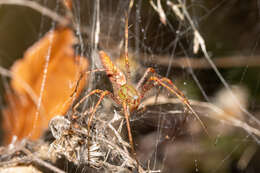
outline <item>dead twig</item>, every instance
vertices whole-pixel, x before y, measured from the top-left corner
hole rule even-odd
[[[38,152],[40,152],[40,148],[38,151],[34,152],[33,152],[26,148],[29,146],[33,148],[35,148],[31,145],[35,145],[26,140],[23,140],[23,141],[12,144],[11,143],[8,147],[2,148],[1,149],[0,158],[5,160],[11,158],[12,156],[15,157],[10,160],[0,162],[0,167],[13,167],[19,164],[24,163],[29,164],[34,162],[39,164],[45,167],[46,168],[51,170],[56,173],[65,173],[65,172],[56,167],[40,158],[40,155],[38,155]],[[5,159],[3,158],[4,156],[5,158]]]
[[[171,62],[170,66],[177,67],[185,68],[200,69],[211,69],[212,67],[205,58],[199,58],[179,57],[175,58],[173,62],[169,60],[173,57],[168,56],[152,55],[154,56],[140,55],[141,58],[142,56],[142,61],[151,63],[165,66],[169,66],[169,62]],[[249,56],[233,55],[235,56],[218,57],[214,57],[216,58],[212,59],[213,63],[219,68],[225,68],[246,67],[259,67],[260,65],[260,57],[258,56]]]
[[[0,0],[0,5],[16,5],[21,6],[28,7],[37,11],[44,15],[49,17],[53,20],[56,21],[60,24],[64,26],[68,25],[69,24],[69,20],[68,19],[61,16],[47,8],[43,6],[38,3],[33,1],[23,0]]]

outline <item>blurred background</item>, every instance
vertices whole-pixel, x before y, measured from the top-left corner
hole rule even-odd
[[[233,173],[245,172],[252,173],[260,171],[259,136],[246,128],[238,127],[229,117],[234,118],[256,129],[260,129],[259,123],[253,118],[259,119],[260,97],[259,87],[260,83],[260,49],[259,45],[260,29],[259,21],[260,17],[260,1],[218,0],[181,1],[185,6],[193,24],[204,40],[207,51],[214,64],[226,82],[228,89],[224,85],[211,64],[206,60],[205,55],[201,49],[197,52],[194,51],[194,31],[189,21],[185,16],[183,21],[172,9],[168,2],[174,3],[181,10],[179,1],[148,1],[135,0],[129,18],[129,54],[133,83],[137,83],[147,67],[154,67],[159,74],[172,80],[188,98],[200,102],[193,105],[207,127],[209,137],[193,117],[184,118],[176,117],[169,111],[174,107],[180,106],[169,101],[160,105],[147,104],[147,111],[133,115],[132,125],[137,147],[138,158],[145,164],[149,161],[151,169],[160,169],[164,172],[210,172]],[[129,1],[105,0],[96,1],[86,0],[73,0],[73,6],[72,10],[74,22],[78,24],[72,27],[76,36],[80,41],[74,46],[77,54],[86,56],[93,66],[100,64],[93,56],[95,45],[93,39],[96,30],[95,25],[99,17],[100,23],[100,31],[98,48],[109,52],[112,58],[120,67],[124,66],[121,56],[123,50],[125,21],[125,13],[128,8]],[[0,4],[0,66],[8,70],[16,60],[22,58],[25,51],[42,37],[51,29],[55,27],[51,19],[30,8],[16,5],[4,5]],[[68,14],[61,1],[37,0],[36,2],[63,16]],[[9,83],[10,79],[6,77],[1,77],[1,88],[0,92],[2,109],[6,106],[5,97],[6,87]],[[158,6],[158,2],[160,2],[166,17],[165,24],[160,17],[160,13],[152,6],[151,2]],[[204,107],[202,103],[209,103],[223,110],[222,114],[218,112],[212,113],[208,107]],[[103,79],[92,85],[99,87],[103,87]],[[111,89],[111,85],[101,89]],[[100,8],[98,18],[96,9]],[[230,89],[234,92],[230,96]]]

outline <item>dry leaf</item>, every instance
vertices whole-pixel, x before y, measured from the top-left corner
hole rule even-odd
[[[38,139],[44,130],[48,127],[48,123],[51,118],[56,115],[61,115],[65,114],[73,102],[72,95],[82,72],[88,69],[88,63],[86,59],[82,57],[76,57],[72,46],[76,41],[74,34],[70,29],[65,28],[61,28],[49,32],[39,41],[26,51],[23,58],[15,62],[11,69],[13,77],[11,81],[11,86],[14,92],[15,93],[7,93],[6,95],[8,107],[3,110],[4,120],[5,140],[8,144],[15,134],[19,139],[26,137],[30,139]],[[83,88],[85,86],[86,80],[81,80],[79,83],[76,95],[77,96]],[[36,106],[39,102],[40,94],[42,94],[41,105],[38,111]],[[28,91],[25,84],[27,84],[31,90]],[[46,80],[44,78],[44,73],[46,73]],[[49,62],[45,61],[49,58]],[[47,62],[49,66],[45,66]],[[34,95],[37,99],[33,98]]]

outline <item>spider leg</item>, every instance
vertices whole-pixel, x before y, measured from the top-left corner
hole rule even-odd
[[[138,166],[139,164],[139,163],[136,157],[136,153],[134,148],[134,144],[132,135],[131,130],[129,118],[130,114],[129,116],[129,110],[127,106],[127,103],[125,102],[123,102],[122,106],[123,104],[124,115],[126,120],[128,135],[129,141],[130,143],[133,156],[137,163]]]
[[[90,136],[90,128],[92,120],[97,109],[100,104],[106,95],[111,95],[112,93],[108,91],[104,90],[106,91],[101,90],[97,90],[95,91],[101,93],[100,96],[100,97],[91,113],[91,114],[88,119],[87,132],[88,130],[88,139]],[[88,140],[88,160],[90,163],[90,140]],[[84,114],[82,115],[84,115],[88,112],[84,112]]]
[[[148,78],[149,74],[156,74],[155,70],[153,68],[149,67],[150,68],[147,68],[144,74],[138,83],[136,88],[137,88],[138,91],[142,85],[143,86],[145,82],[146,79]]]
[[[105,90],[105,91],[98,89],[96,89],[92,91],[85,96],[73,107],[73,111],[77,111],[76,110],[79,106],[82,103],[89,97],[94,94],[100,94],[100,95],[99,99],[94,107],[94,108],[91,112],[90,117],[89,115],[87,127],[88,134],[87,135],[89,139],[90,135],[90,129],[91,123],[95,113],[96,112],[98,107],[106,95],[110,95],[112,99],[116,101],[117,102],[118,102],[111,92]],[[88,161],[90,161],[90,140],[88,140]],[[87,113],[87,112],[86,110],[83,114],[84,117]]]
[[[74,97],[77,92],[79,85],[79,84],[82,79],[84,75],[88,75],[88,74],[96,72],[100,72],[107,71],[106,69],[93,69],[95,70],[85,71],[81,72],[78,80],[77,81],[76,86],[74,90],[72,95],[70,96],[73,97]]]
[[[143,85],[141,93],[141,97],[143,97],[145,93],[149,90],[154,86],[156,85],[160,85],[165,88],[172,93],[177,96],[177,98],[181,100],[181,101],[191,112],[196,118],[199,122],[208,136],[209,136],[208,132],[206,127],[202,121],[199,117],[198,115],[191,106],[190,102],[188,100],[182,92],[176,87],[171,80],[165,77],[161,78],[160,78],[156,76],[151,76],[146,83],[148,84],[146,84]],[[155,82],[156,83],[149,84],[151,81]]]
[[[127,81],[129,81],[131,75],[130,74],[130,68],[128,54],[128,14],[126,14],[125,27],[125,50],[124,55],[125,53],[124,57],[125,55],[125,62],[127,77]]]
[[[104,92],[105,91],[98,89],[96,89],[92,91],[86,95],[78,102],[77,103],[73,108],[73,112],[77,112],[77,108],[89,97],[92,95],[97,94]]]

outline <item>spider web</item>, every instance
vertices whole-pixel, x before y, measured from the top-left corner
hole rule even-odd
[[[231,1],[194,1],[188,2],[180,0],[172,1],[155,1],[135,1],[129,17],[129,52],[132,80],[135,85],[139,81],[147,67],[154,67],[160,76],[170,78],[187,97],[207,128],[209,136],[205,133],[194,116],[183,109],[180,101],[161,88],[149,92],[141,104],[147,107],[145,111],[137,112],[132,115],[131,124],[138,158],[145,168],[165,172],[208,172],[257,172],[258,168],[259,122],[258,118],[259,80],[258,76],[259,68],[258,58],[259,50],[258,45],[259,35],[256,18],[259,16],[258,1],[247,2]],[[91,62],[91,69],[101,68],[100,62],[97,51],[101,49],[107,52],[120,68],[125,69],[124,62],[121,57],[124,47],[124,28],[125,14],[129,5],[129,1],[111,1],[99,0],[95,1],[73,0],[73,28],[78,38],[78,43],[75,47],[76,53],[87,57]],[[0,20],[2,28],[0,32],[3,39],[0,43],[1,66],[8,67],[14,61],[10,58],[21,57],[25,49],[32,44],[48,31],[54,29],[57,22],[53,16],[46,17],[43,9],[36,11],[24,7],[10,6],[0,6]],[[111,90],[112,89],[105,74],[99,73],[92,73],[86,91],[83,95],[96,88]],[[62,1],[33,1],[61,16],[65,16],[66,12],[62,6]],[[62,167],[67,172],[75,170],[88,171],[80,165],[73,167],[67,161]],[[95,98],[91,98],[81,107],[82,111],[95,104]],[[103,106],[99,111],[102,115],[107,107],[111,106],[109,99],[104,101]],[[117,106],[113,106],[113,112],[119,112]],[[17,21],[17,14],[22,14],[19,21]],[[8,87],[8,83],[4,77],[3,82]],[[46,57],[46,70],[48,65],[48,57]],[[42,86],[43,91],[45,83],[43,79]],[[24,0],[21,6],[26,6]],[[14,1],[17,5],[21,1]],[[39,98],[39,107],[42,102]],[[10,27],[13,23],[16,27]],[[1,5],[5,1],[0,1]]]

